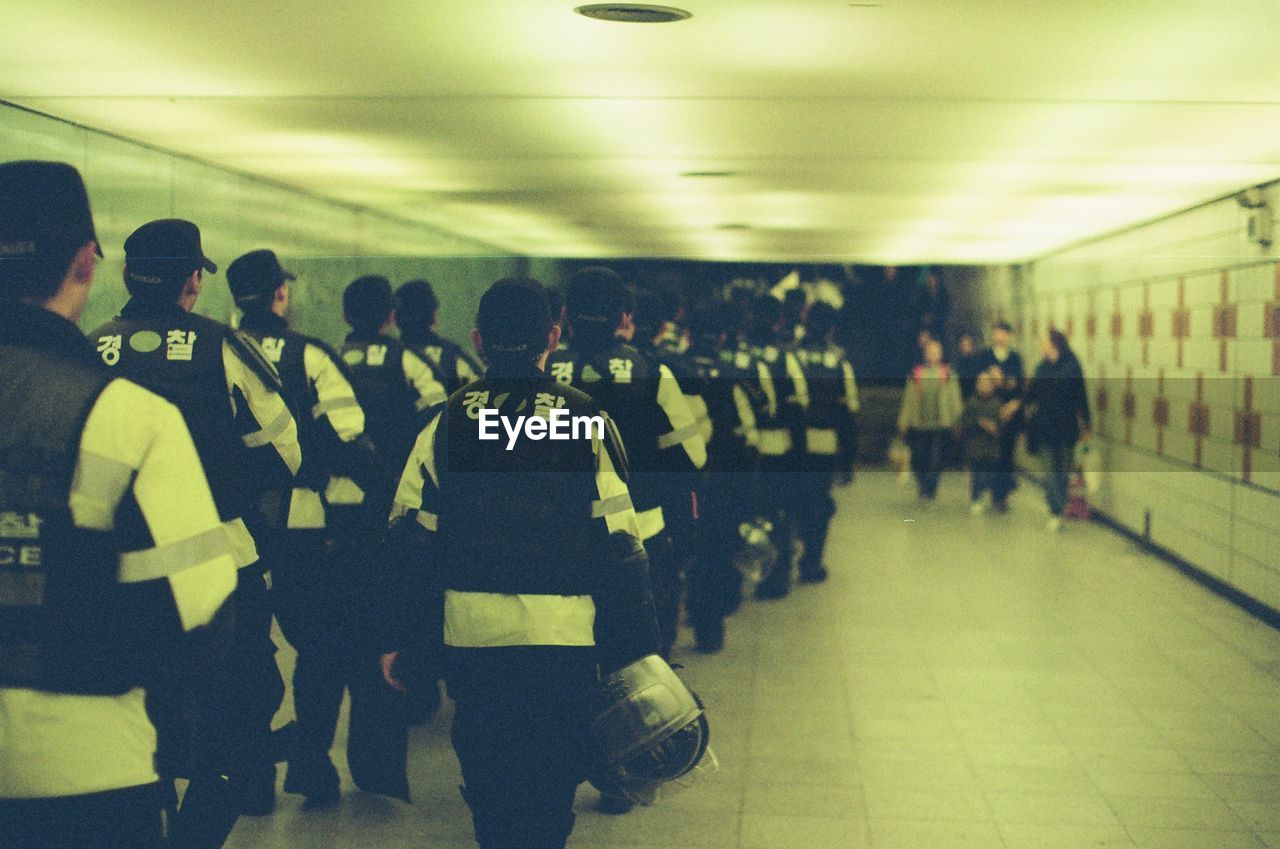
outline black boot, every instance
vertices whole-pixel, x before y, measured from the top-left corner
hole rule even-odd
[[[240,777],[233,782],[240,799],[240,814],[247,816],[265,816],[271,814],[275,809],[276,775],[275,765],[265,768],[259,769]]]
[[[320,757],[296,757],[290,761],[287,769],[284,786],[285,792],[304,796],[303,810],[313,810],[335,806],[340,801],[341,795],[339,775],[327,754]]]
[[[714,654],[722,650],[724,646],[725,630],[723,620],[715,622],[695,625],[694,629],[695,637],[694,651],[700,654]]]
[[[820,583],[826,580],[828,576],[828,571],[825,566],[820,563],[812,564],[802,564],[799,571],[799,581],[806,583]]]

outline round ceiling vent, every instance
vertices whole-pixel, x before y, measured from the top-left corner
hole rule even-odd
[[[595,19],[615,22],[636,23],[664,23],[685,20],[692,16],[690,12],[674,7],[645,4],[621,3],[606,3],[580,6],[575,9],[576,13]]]

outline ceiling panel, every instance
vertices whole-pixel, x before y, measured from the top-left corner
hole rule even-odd
[[[1020,259],[1280,176],[1280,61],[1272,43],[1280,27],[1280,4],[1255,0],[1040,4],[1011,0],[887,0],[878,6],[821,0],[688,2],[693,19],[671,25],[621,25],[589,20],[572,13],[573,0],[449,0],[276,4],[231,0],[201,8],[155,0],[127,0],[108,6],[47,0],[6,24],[6,50],[0,53],[0,98],[212,162],[524,252],[543,255],[654,255],[885,261],[995,261]],[[724,179],[681,176],[707,170],[731,172]]]

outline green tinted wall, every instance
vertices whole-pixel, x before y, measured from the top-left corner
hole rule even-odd
[[[138,226],[155,218],[177,217],[192,220],[201,228],[206,252],[223,270],[237,255],[259,247],[273,248],[300,278],[292,295],[291,318],[298,329],[332,342],[340,340],[346,330],[341,317],[341,293],[346,284],[361,274],[384,274],[396,285],[415,276],[431,279],[442,302],[440,330],[461,341],[469,332],[480,293],[497,278],[524,271],[525,261],[494,248],[419,225],[323,199],[0,103],[0,160],[47,159],[70,162],[84,174],[105,259],[99,266],[82,326],[89,330],[113,315],[127,298],[121,279],[124,238]],[[230,320],[233,310],[223,274],[208,276],[197,310],[219,320]]]

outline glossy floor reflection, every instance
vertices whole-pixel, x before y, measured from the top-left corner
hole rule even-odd
[[[1280,848],[1280,635],[1104,529],[1071,523],[1061,535],[1047,534],[1037,491],[1024,485],[1008,515],[969,516],[961,475],[945,477],[939,502],[924,509],[888,474],[867,473],[837,495],[840,510],[831,538],[828,584],[799,587],[783,602],[749,603],[730,621],[726,652],[710,659],[688,653],[688,633],[677,659],[709,707],[720,773],[622,818],[593,813],[594,790],[580,789],[578,825],[570,847],[718,849],[1080,849],[1105,846],[1156,849]],[[413,735],[413,806],[348,791],[339,810],[303,815],[297,797],[284,796],[274,817],[240,821],[230,847],[414,847],[456,849],[473,846],[448,738],[447,712]]]

